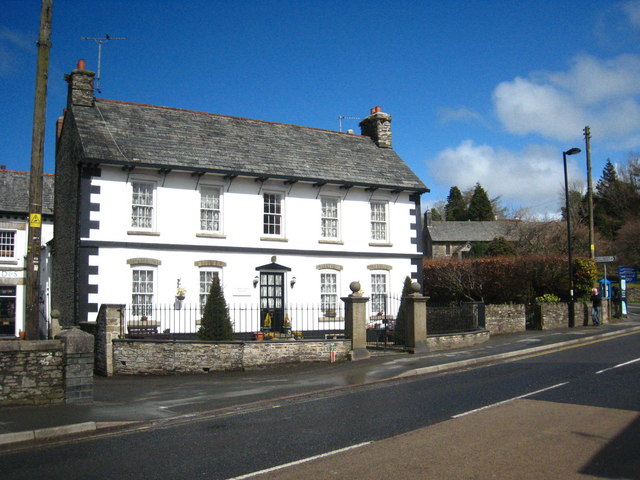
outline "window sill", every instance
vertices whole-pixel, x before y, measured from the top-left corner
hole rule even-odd
[[[327,244],[344,245],[344,242],[340,240],[330,240],[322,239],[317,243],[322,244]]]
[[[286,242],[288,242],[288,239],[280,237],[260,237],[260,240],[263,241]]]
[[[134,235],[153,236],[160,236],[160,232],[146,231],[127,231],[127,235]]]
[[[18,260],[0,260],[0,265],[18,265]]]
[[[226,239],[226,235],[222,234],[214,233],[196,233],[196,237],[201,238],[209,238]]]
[[[372,242],[371,242],[370,241],[369,246],[382,247],[393,247],[393,244],[391,243]]]

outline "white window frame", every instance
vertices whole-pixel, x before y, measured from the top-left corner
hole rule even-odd
[[[380,312],[384,316],[389,315],[388,307],[389,309],[389,276],[387,272],[383,271],[373,271],[370,278],[371,284],[371,293],[370,297],[371,311],[372,316],[377,316]]]
[[[150,319],[152,316],[156,298],[157,278],[157,267],[149,265],[138,265],[131,268],[131,308],[133,317],[140,317],[145,316]]]
[[[389,243],[389,214],[388,201],[382,200],[370,200],[370,238],[371,242],[380,243]]]
[[[14,259],[16,256],[16,230],[0,230],[0,259]]]
[[[200,231],[205,233],[218,234],[223,234],[223,192],[221,186],[209,185],[204,185],[200,187]],[[217,193],[217,207],[215,204],[215,200],[213,205],[209,204],[205,205],[206,196],[208,192],[215,192],[214,197]],[[211,213],[211,219],[207,219],[203,218],[209,213]],[[210,229],[208,227],[208,221],[212,224]],[[217,221],[215,218],[217,213]]]
[[[156,223],[157,184],[154,182],[133,179],[131,182],[131,228],[138,230],[149,231],[154,231]],[[136,203],[136,186],[142,185],[146,188],[150,188],[151,200],[150,202],[140,202]],[[145,208],[150,210],[150,214],[146,215],[136,215],[136,209],[145,209]]]
[[[262,197],[262,209],[263,213],[262,220],[262,228],[263,236],[274,238],[285,238],[285,196],[283,192],[275,191],[264,191]],[[268,202],[268,198],[277,198],[278,202]]]
[[[323,317],[327,317],[327,312],[332,309],[336,316],[340,306],[338,302],[339,298],[339,272],[332,270],[320,271],[320,304],[321,314]]]
[[[321,197],[321,210],[320,235],[323,240],[334,240],[339,241],[341,234],[340,222],[341,206],[341,202],[340,198],[334,197]],[[328,209],[324,204],[330,202],[335,205],[335,208]]]
[[[199,296],[199,305],[201,310],[203,310],[206,304],[207,298],[209,294],[213,276],[217,276],[220,283],[222,286],[222,269],[214,267],[200,267],[198,274]],[[210,277],[208,278],[203,278],[204,277]]]

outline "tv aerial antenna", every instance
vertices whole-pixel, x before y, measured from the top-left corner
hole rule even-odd
[[[123,40],[127,37],[112,37],[108,34],[103,37],[81,37],[82,40],[91,40],[95,41],[98,46],[98,61],[97,65],[96,86],[95,90],[99,93],[101,93],[100,87],[101,69],[101,53],[103,44],[112,40]]]
[[[356,120],[360,120],[361,118],[362,117],[348,116],[343,116],[341,115],[337,118],[339,118],[339,131],[342,132],[342,121],[343,119]]]

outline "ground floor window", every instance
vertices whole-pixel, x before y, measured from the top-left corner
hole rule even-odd
[[[336,316],[338,295],[337,288],[337,273],[321,273],[320,280],[321,287],[320,292],[321,310],[323,316]]]
[[[135,316],[150,316],[152,312],[154,297],[154,270],[141,268],[132,270],[132,314]]]
[[[220,279],[219,272],[214,270],[201,270],[199,276],[199,295],[200,307],[204,309],[211,287],[212,282],[214,277]]]
[[[0,335],[15,335],[16,307],[16,286],[0,286]]]
[[[373,314],[387,314],[387,275],[383,273],[375,273],[371,275],[371,308]]]

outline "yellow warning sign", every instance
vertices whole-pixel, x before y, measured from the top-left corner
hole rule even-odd
[[[30,227],[37,228],[41,227],[41,214],[34,213],[30,213]]]

